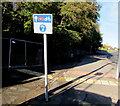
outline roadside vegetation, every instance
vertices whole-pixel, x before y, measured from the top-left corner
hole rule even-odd
[[[104,44],[100,47],[99,46],[99,50],[101,50],[105,52],[111,52],[109,53],[115,52],[119,49],[115,47],[114,47]]]
[[[100,34],[98,22],[100,17],[99,13],[101,6],[96,3],[98,2],[13,2],[3,2],[2,5],[2,29],[3,37],[13,37],[17,38],[26,39],[29,35],[29,40],[34,40],[34,39],[38,42],[43,42],[43,40],[42,35],[33,33],[33,22],[32,15],[36,13],[49,13],[53,14],[53,33],[52,35],[48,35],[48,60],[51,61],[58,61],[56,60],[64,61],[69,55],[70,53],[70,57],[73,57],[75,51],[78,51],[76,55],[79,55],[81,51],[85,51],[90,53],[92,52],[96,52],[101,45],[102,39],[102,35]]]

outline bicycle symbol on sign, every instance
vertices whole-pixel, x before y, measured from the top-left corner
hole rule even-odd
[[[40,24],[40,30],[41,32],[45,32],[46,31],[46,27],[43,23],[41,26]]]

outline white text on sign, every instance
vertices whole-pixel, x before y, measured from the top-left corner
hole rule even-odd
[[[34,29],[34,33],[48,34],[52,34],[52,27],[53,19],[52,14],[33,14],[33,21]]]

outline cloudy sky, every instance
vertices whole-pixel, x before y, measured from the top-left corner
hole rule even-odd
[[[103,35],[103,44],[107,44],[114,47],[118,47],[118,2],[113,2],[114,0],[111,2],[97,2],[102,5],[102,7],[99,13],[100,13],[100,19],[99,23],[100,27],[100,30]]]

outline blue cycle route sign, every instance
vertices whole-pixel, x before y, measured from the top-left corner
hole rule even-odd
[[[52,27],[53,19],[52,14],[33,14],[33,19],[34,29],[34,33],[48,34],[52,34]]]
[[[45,35],[50,34],[52,34],[52,25],[53,21],[52,14],[33,14],[33,21],[34,29],[34,33],[37,33],[44,34],[44,63],[45,77],[45,98],[47,102],[48,100],[48,85],[47,70],[47,36]]]
[[[47,23],[51,23],[52,19],[52,16],[50,15],[34,15],[34,22],[40,22]]]

